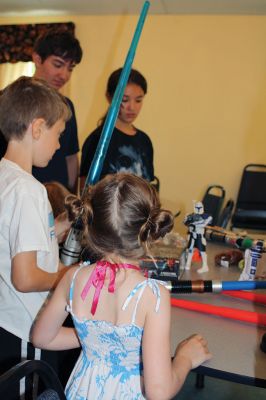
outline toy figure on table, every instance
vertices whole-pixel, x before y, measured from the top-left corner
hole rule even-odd
[[[188,253],[186,262],[185,269],[190,270],[194,249],[198,249],[200,253],[202,261],[202,267],[196,271],[199,273],[207,272],[209,270],[207,262],[206,245],[205,231],[205,227],[212,221],[212,217],[204,212],[204,208],[202,202],[194,202],[194,213],[187,215],[184,220],[184,224],[188,227],[188,244],[187,249]]]
[[[262,256],[264,246],[264,242],[262,240],[258,240],[250,249],[246,249],[245,252],[244,264],[244,268],[239,278],[240,281],[247,280],[254,280],[256,275],[257,265],[259,260]]]

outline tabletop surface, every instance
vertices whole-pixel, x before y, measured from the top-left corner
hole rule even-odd
[[[255,378],[266,380],[266,354],[261,351],[259,347],[262,336],[266,331],[266,327],[259,327],[253,324],[229,319],[225,318],[182,309],[172,306],[171,343],[172,354],[174,353],[177,343],[194,333],[200,333],[207,339],[209,348],[213,355],[213,358],[204,364],[204,366],[217,370],[239,375],[244,377]],[[201,263],[193,263],[190,270],[181,271],[181,280],[209,279],[212,280],[216,279],[224,281],[234,280],[238,280],[241,272],[236,265],[228,268],[215,266],[214,259],[215,255],[223,252],[233,250],[229,247],[212,243],[207,243],[207,250],[209,271],[202,274],[197,273],[197,269],[200,269]],[[195,293],[191,294],[172,295],[174,297],[215,305],[241,309],[251,311],[266,313],[266,307],[261,305],[256,305],[250,301],[229,297],[224,294],[204,293]],[[260,260],[257,272],[260,273],[262,269],[266,268],[266,255]],[[266,290],[261,290],[258,292],[266,294]]]

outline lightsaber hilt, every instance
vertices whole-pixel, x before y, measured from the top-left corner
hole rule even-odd
[[[176,278],[171,279],[168,277],[162,277],[159,275],[154,278],[165,282],[167,289],[172,293],[221,293],[222,291],[243,290],[247,290],[266,289],[266,281],[231,281],[209,280],[179,280]]]
[[[207,226],[205,230],[205,236],[208,241],[214,242],[221,243],[234,247],[242,249],[242,250],[249,249],[256,246],[258,244],[262,243],[262,247],[261,252],[266,252],[266,242],[259,239],[253,239],[249,237],[245,236],[240,236],[237,234],[230,231],[225,231],[224,229],[220,229],[216,227]]]
[[[183,281],[167,281],[167,283],[166,288],[172,293],[199,293],[212,292],[213,288],[212,281],[208,280],[202,281],[204,280],[197,280],[193,281],[189,280],[185,280]]]
[[[165,279],[166,284],[166,288],[172,293],[188,293],[186,294],[193,293],[212,293],[210,292],[220,293],[222,290],[222,285],[220,281],[204,280],[184,280],[182,281]]]

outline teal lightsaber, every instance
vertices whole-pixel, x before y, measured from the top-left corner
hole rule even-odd
[[[150,1],[145,1],[135,31],[120,77],[110,106],[106,118],[95,154],[86,179],[82,194],[82,197],[88,185],[94,185],[99,180],[103,165],[104,160],[106,155],[120,107],[131,69],[137,47],[143,27],[147,14],[150,5]]]
[[[101,135],[88,175],[86,179],[81,197],[83,197],[87,187],[90,185],[94,185],[99,180],[103,165],[118,114],[120,106],[130,73],[136,50],[142,30],[150,4],[150,1],[145,1],[139,18],[131,44],[123,67],[115,93],[108,111]],[[81,232],[79,226],[79,217],[77,221],[72,227],[62,248],[60,257],[63,264],[68,266],[80,261],[81,246],[80,242],[81,236]]]

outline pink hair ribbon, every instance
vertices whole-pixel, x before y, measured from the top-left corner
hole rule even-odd
[[[93,298],[91,310],[92,315],[95,314],[99,299],[102,288],[104,284],[106,277],[106,273],[108,269],[109,275],[109,279],[108,292],[114,293],[115,289],[115,283],[116,273],[119,268],[140,270],[139,266],[135,266],[130,264],[114,264],[104,260],[102,261],[98,261],[85,286],[82,291],[81,296],[82,300],[84,301],[88,293],[88,292],[92,285],[95,287],[95,292]]]

